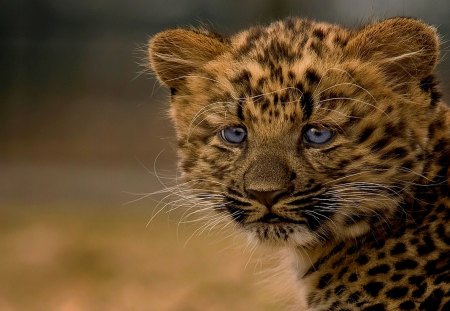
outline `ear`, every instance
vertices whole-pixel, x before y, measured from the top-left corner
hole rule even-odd
[[[227,46],[219,36],[202,30],[173,29],[158,33],[149,41],[149,51],[150,67],[157,75],[161,82],[172,88],[177,88],[182,82],[183,78],[213,59],[226,50]]]
[[[419,79],[424,78],[432,72],[438,62],[439,52],[439,39],[435,28],[426,24],[419,20],[408,18],[392,18],[376,23],[367,26],[355,34],[346,47],[348,52],[364,60],[371,61],[379,64],[387,74],[398,80],[410,79],[411,77]]]

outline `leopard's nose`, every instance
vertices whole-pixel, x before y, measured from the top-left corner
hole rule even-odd
[[[263,191],[249,190],[251,189],[247,190],[247,191],[250,197],[251,198],[256,200],[267,207],[272,207],[279,199],[281,197],[287,192],[285,189],[272,191]]]

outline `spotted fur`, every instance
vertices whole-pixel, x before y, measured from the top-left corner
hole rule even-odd
[[[434,28],[418,20],[406,18],[393,18],[354,29],[297,18],[289,18],[269,25],[254,27],[229,37],[224,37],[202,29],[174,29],[161,32],[152,38],[149,46],[150,64],[162,83],[171,89],[171,116],[176,129],[181,171],[194,196],[206,198],[213,202],[217,213],[235,222],[237,228],[260,242],[291,250],[289,274],[295,276],[294,292],[298,297],[298,310],[450,310],[450,185],[449,181],[450,143],[450,111],[441,101],[437,83],[433,73],[439,56],[439,40]],[[322,146],[311,146],[303,139],[305,131],[310,126],[327,127],[335,133],[334,140]],[[226,143],[217,133],[231,125],[243,126],[247,132],[247,141],[237,145]],[[268,204],[253,194],[276,193]]]

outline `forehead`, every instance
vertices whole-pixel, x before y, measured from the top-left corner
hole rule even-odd
[[[340,61],[343,49],[349,37],[348,31],[337,26],[295,19],[289,19],[284,21],[272,24],[268,27],[256,27],[239,34],[232,38],[233,49],[231,55],[231,63],[235,64],[232,69],[228,71],[228,79],[231,83],[236,95],[239,100],[237,111],[238,116],[241,120],[247,118],[260,124],[272,124],[278,121],[279,126],[304,121],[311,117],[315,105],[323,98],[332,96],[336,98],[339,91],[342,96],[347,96],[345,89],[336,85],[336,81],[349,78],[348,71],[341,68]],[[320,118],[320,111],[315,113],[316,118]]]
[[[339,128],[342,123],[361,118],[373,105],[374,96],[362,85],[366,84],[368,66],[359,66],[359,62],[345,57],[344,48],[351,34],[344,28],[328,24],[295,19],[273,23],[267,27],[256,27],[236,35],[230,39],[232,50],[220,59],[209,64],[206,71],[211,77],[194,78],[191,91],[201,97],[197,109],[204,111],[203,103],[208,103],[207,107],[226,106],[226,114],[223,109],[208,110],[208,120],[217,126],[232,123],[243,123],[256,131],[263,131],[267,134],[281,135],[306,123],[336,124]],[[371,85],[380,83],[372,80]]]
[[[290,18],[285,20],[273,23],[266,27],[259,26],[251,28],[232,37],[231,42],[234,49],[233,53],[236,58],[253,58],[263,63],[273,61],[287,61],[300,58],[312,54],[319,57],[324,57],[331,56],[326,52],[338,48],[342,48],[347,44],[350,32],[348,30],[339,26],[325,23],[319,23],[307,20],[294,18]]]

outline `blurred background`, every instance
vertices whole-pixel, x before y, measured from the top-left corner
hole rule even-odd
[[[144,196],[174,183],[175,169],[174,135],[166,116],[167,90],[161,88],[145,67],[146,43],[150,35],[169,27],[207,24],[226,35],[257,23],[265,23],[291,15],[356,26],[374,19],[401,15],[417,17],[437,26],[447,51],[450,29],[450,1],[442,0],[255,0],[225,1],[195,0],[187,1],[165,0],[99,0],[81,1],[59,0],[1,0],[0,5],[0,255],[0,310],[280,310],[282,306],[263,293],[258,280],[258,256],[245,249],[242,239],[223,239],[211,234],[195,235],[197,226],[177,225],[183,211],[168,214],[163,210],[146,226],[155,213],[160,196]],[[448,91],[450,84],[450,62],[444,52],[439,71],[443,89]]]

